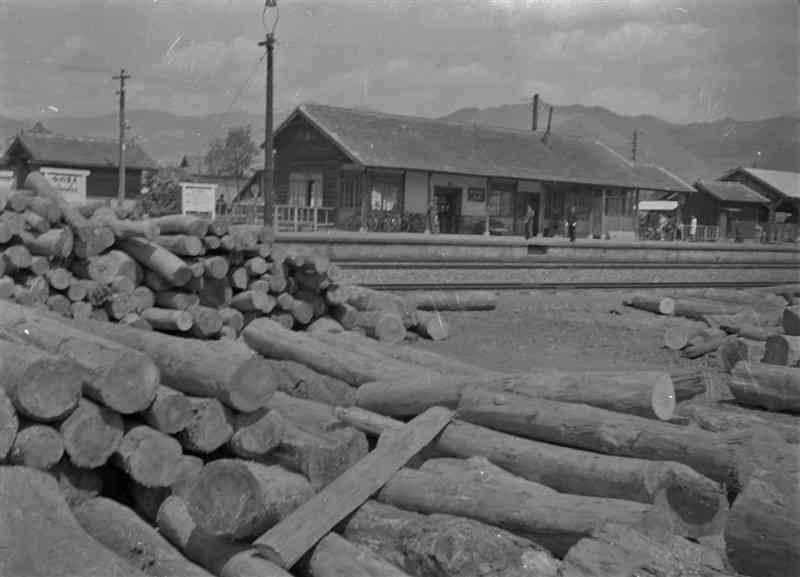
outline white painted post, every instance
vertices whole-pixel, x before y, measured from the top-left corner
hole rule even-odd
[[[315,205],[313,208],[313,231],[317,233],[318,227],[318,209]]]
[[[294,206],[290,209],[294,211],[294,231],[298,233],[299,227],[299,208],[298,206]]]

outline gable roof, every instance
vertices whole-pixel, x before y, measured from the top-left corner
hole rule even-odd
[[[324,134],[357,164],[368,167],[428,171],[502,178],[525,179],[686,192],[693,190],[691,186],[656,166],[631,163],[599,142],[551,134],[547,144],[542,142],[542,133],[473,125],[314,104],[300,105],[277,129],[276,137],[297,118],[304,118]]]
[[[6,158],[19,149],[27,156],[38,163],[77,167],[118,167],[118,141],[83,137],[72,137],[42,132],[23,132],[14,138],[5,153]],[[138,144],[128,142],[126,146],[126,167],[133,169],[155,169],[156,164]]]
[[[696,187],[700,190],[707,193],[721,201],[760,204],[768,204],[770,200],[746,185],[739,182],[707,181],[697,180]]]
[[[742,173],[750,177],[756,181],[785,197],[796,200],[800,200],[800,173],[796,172],[782,171],[743,167],[739,167],[725,174],[721,179],[726,179],[738,173]]]

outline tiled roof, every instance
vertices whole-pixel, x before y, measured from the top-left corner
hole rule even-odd
[[[306,104],[299,107],[278,130],[278,135],[297,115],[302,115],[334,141],[353,161],[364,166],[441,172],[492,177],[565,182],[684,192],[694,189],[658,167],[631,163],[599,142],[551,134],[547,144],[542,142],[542,133],[447,122],[416,117],[401,116],[314,104]]]
[[[118,142],[113,140],[78,137],[72,137],[39,132],[35,133],[23,132],[17,136],[7,150],[6,155],[10,154],[20,146],[35,162],[78,167],[113,167],[118,165]],[[152,169],[157,166],[139,145],[134,143],[126,143],[126,167],[136,169]]]
[[[800,200],[800,173],[795,172],[771,170],[754,168],[739,168],[729,173],[741,172],[745,173],[781,194],[792,199]]]
[[[722,201],[733,202],[761,204],[765,204],[770,203],[768,199],[744,184],[738,182],[704,181],[701,180],[696,182],[696,187],[700,190],[705,192]]]

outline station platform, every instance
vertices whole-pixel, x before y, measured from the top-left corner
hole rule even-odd
[[[582,239],[571,242],[567,239],[538,237],[530,239],[518,236],[442,235],[403,233],[367,233],[331,231],[316,233],[278,233],[275,240],[281,244],[326,255],[343,269],[346,280],[372,286],[381,286],[397,290],[419,288],[483,288],[610,287],[664,286],[687,287],[714,286],[762,286],[771,284],[800,282],[800,244],[773,245],[728,242],[612,241]]]

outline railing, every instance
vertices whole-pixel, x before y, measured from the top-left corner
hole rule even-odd
[[[719,238],[719,227],[712,225],[697,225],[696,230],[694,235],[691,234],[691,225],[682,224],[680,227],[680,233],[678,240],[688,241],[711,242],[716,242]]]
[[[315,207],[284,205],[276,205],[274,210],[273,225],[276,231],[282,230],[287,231],[310,231],[315,232],[321,229],[327,229],[335,226],[334,213],[335,209],[331,207]]]

